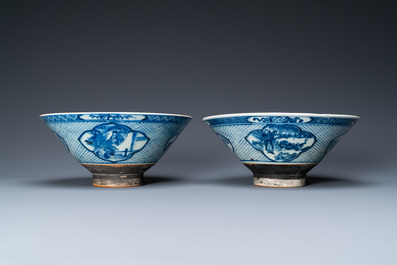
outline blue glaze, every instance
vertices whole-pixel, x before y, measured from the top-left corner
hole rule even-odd
[[[222,140],[235,154],[242,162],[278,164],[287,163],[319,163],[323,158],[350,129],[360,118],[356,116],[346,115],[332,115],[281,113],[274,114],[258,113],[249,113],[245,114],[237,114],[210,116],[203,119]]]
[[[41,115],[41,119],[45,122],[61,141],[72,155],[81,163],[90,164],[135,164],[156,163],[176,139],[181,132],[191,120],[189,116],[166,114],[135,113],[57,113]]]

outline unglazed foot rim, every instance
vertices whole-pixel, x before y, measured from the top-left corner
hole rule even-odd
[[[127,187],[132,187],[141,186],[143,183],[143,174],[93,174],[93,186],[100,187],[116,188]]]
[[[244,163],[254,174],[254,185],[258,186],[269,187],[301,187],[305,185],[305,181],[306,173],[315,166],[317,165],[316,163],[300,164],[276,164],[254,163]]]
[[[155,164],[151,163],[149,164],[117,164],[113,165],[95,164],[81,164],[88,170],[93,173],[93,186],[100,187],[115,188],[120,187],[134,187],[143,185],[143,173],[152,166]]]
[[[304,176],[303,178],[289,179],[282,178],[282,179],[275,178],[257,177],[254,176],[254,185],[262,187],[270,187],[283,188],[287,188],[300,187],[305,186],[306,179]]]

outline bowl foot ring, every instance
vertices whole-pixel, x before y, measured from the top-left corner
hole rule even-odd
[[[110,187],[114,188],[127,187],[132,187],[141,186],[143,183],[143,174],[93,174],[93,185],[99,187]]]
[[[272,164],[250,163],[244,163],[254,174],[254,185],[258,186],[267,187],[300,187],[305,186],[306,180],[306,173],[315,166],[317,165],[316,163],[300,164]]]
[[[285,188],[300,187],[305,186],[306,179],[304,176],[301,178],[287,179],[289,178],[274,178],[274,176],[271,178],[263,177],[259,177],[254,175],[253,181],[255,186],[268,187],[276,187]]]
[[[154,163],[148,164],[117,164],[113,165],[93,164],[81,164],[93,174],[93,186],[102,187],[116,188],[127,187],[134,187],[143,185],[143,173],[152,166],[154,165]]]

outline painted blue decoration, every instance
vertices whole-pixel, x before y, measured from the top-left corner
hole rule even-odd
[[[77,116],[81,119],[86,120],[131,120],[143,120],[147,118],[147,116],[145,115],[140,115],[120,114],[114,114],[102,113],[99,113],[95,114],[84,114]]]
[[[330,152],[341,139],[344,135],[344,134],[341,135],[332,140],[329,144],[327,148],[326,153]]]
[[[62,137],[56,133],[54,131],[54,133],[56,136],[61,142],[66,149],[70,152],[69,148],[66,142],[63,138],[64,137]]]
[[[162,156],[167,148],[169,148],[192,118],[188,116],[175,114],[141,113],[134,113],[126,112],[120,113],[98,112],[99,113],[92,112],[88,113],[63,113],[45,114],[40,116],[42,120],[46,123],[68,149],[71,154],[81,163],[86,164],[151,164],[156,163]]]
[[[135,153],[141,150],[147,143],[150,139],[143,133],[138,131],[132,131],[129,127],[113,123],[109,123],[95,126],[92,130],[86,131],[79,137],[79,140],[83,146],[100,158],[112,162],[122,161],[130,158]]]
[[[183,115],[163,114],[139,113],[128,114],[124,113],[58,113],[53,114],[45,114],[40,116],[44,122],[72,122],[95,121],[101,121],[103,122],[116,120],[121,121],[133,121],[137,122],[144,121],[148,122],[165,123],[171,122],[180,123],[188,123],[191,119],[191,117]]]
[[[210,116],[203,119],[211,128],[234,153],[243,163],[291,164],[315,164],[320,162],[323,158],[349,129],[359,120],[359,116],[347,115],[342,115],[299,113],[241,113],[239,114],[230,114]]]
[[[260,123],[264,124],[271,123],[281,123],[314,124],[325,124],[344,125],[348,125],[353,126],[357,121],[356,116],[345,115],[347,117],[342,117],[343,115],[336,115],[333,117],[322,116],[319,114],[310,116],[310,114],[307,116],[282,116],[281,114],[269,116],[264,116],[259,113],[251,113],[253,114],[231,116],[225,117],[220,117],[224,115],[213,116],[209,119],[205,118],[205,121],[211,126],[226,124],[253,124]]]
[[[249,133],[245,139],[256,149],[262,152],[268,158],[272,161],[279,162],[285,162],[293,160],[298,157],[301,153],[306,151],[312,147],[315,144],[316,140],[315,136],[311,132],[302,131],[298,126],[292,125],[287,125],[269,124],[261,130],[255,130]]]
[[[228,139],[224,136],[220,134],[217,134],[221,139],[232,151],[233,153],[234,151],[234,150],[233,146],[230,141],[229,139]]]
[[[176,135],[169,139],[166,143],[164,148],[164,152],[171,146],[179,135],[180,134]]]

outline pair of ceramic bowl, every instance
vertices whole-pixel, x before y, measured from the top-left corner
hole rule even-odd
[[[203,119],[232,151],[254,174],[254,184],[258,186],[275,187],[297,187],[304,186],[306,173],[320,162],[324,156],[328,153],[358,120],[359,116],[347,115],[315,114],[302,113],[242,113],[210,116]],[[184,115],[172,114],[124,112],[82,112],[80,113],[60,113],[44,114],[40,116],[72,155],[77,159],[79,163],[93,173],[93,185],[101,187],[130,187],[142,185],[144,172],[155,164],[172,144],[193,117]]]

